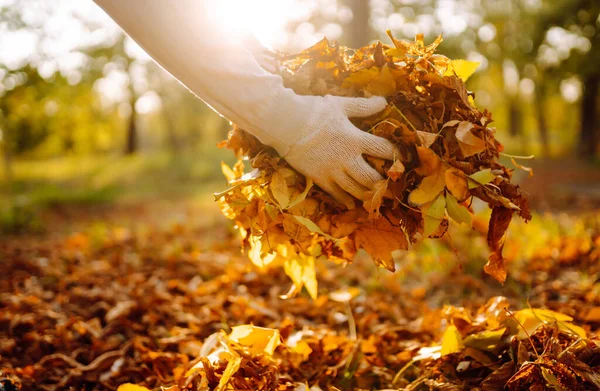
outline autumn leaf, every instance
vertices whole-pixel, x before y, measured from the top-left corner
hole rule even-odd
[[[356,72],[350,74],[343,82],[341,86],[343,88],[352,88],[359,89],[364,87],[371,83],[379,74],[380,70],[376,67],[372,67],[368,69],[362,69]]]
[[[470,180],[468,182],[468,188],[473,189],[486,184],[494,180],[497,176],[492,173],[492,170],[488,168],[480,171],[476,172],[469,176]]]
[[[498,348],[498,346],[507,329],[508,328],[504,327],[497,330],[487,330],[477,333],[469,335],[462,340],[465,346],[480,350],[493,351]]]
[[[446,205],[446,200],[444,196],[440,194],[430,203],[426,204],[422,206],[422,214],[424,222],[424,229],[423,236],[428,237],[434,233],[438,228],[442,221],[444,217]]]
[[[444,73],[444,76],[450,76],[455,75],[461,79],[464,83],[476,70],[480,64],[479,62],[475,62],[459,59],[457,60],[451,60],[448,67]]]
[[[454,353],[460,352],[464,347],[463,341],[461,336],[456,326],[452,324],[449,325],[444,333],[442,340],[441,355],[443,356]]]
[[[495,207],[492,211],[488,231],[487,239],[488,245],[492,252],[488,259],[488,263],[484,267],[484,271],[501,283],[504,283],[507,275],[502,254],[506,232],[512,217],[512,212],[510,209],[502,207]]]
[[[468,187],[467,179],[465,175],[462,171],[452,167],[445,170],[445,183],[446,187],[451,194],[460,202],[465,201],[470,195]]]
[[[295,254],[291,252],[287,254],[284,266],[285,273],[291,278],[295,288],[295,292],[299,292],[305,286],[312,299],[316,299],[318,294],[315,266],[315,259],[313,256],[302,254]]]
[[[118,387],[117,391],[151,391],[151,390],[145,387],[129,383],[125,383],[127,384],[123,384]]]
[[[438,172],[442,164],[441,160],[437,154],[429,148],[419,146],[416,148],[420,164],[418,168],[414,169],[416,173],[422,176],[428,176]]]
[[[389,96],[393,94],[395,90],[395,81],[390,69],[387,65],[384,65],[378,75],[366,86],[365,91],[373,95],[380,96]]]
[[[288,208],[292,208],[297,205],[303,202],[306,198],[313,185],[313,180],[307,177],[306,180],[306,185],[304,190],[296,197],[291,201],[287,207]]]
[[[464,223],[471,227],[472,224],[472,216],[466,207],[458,203],[457,199],[450,193],[446,193],[446,208],[449,216],[455,221],[460,224]]]
[[[280,335],[278,330],[250,325],[241,325],[233,327],[231,332],[228,337],[230,340],[247,347],[249,352],[254,355],[258,355],[262,354],[272,356],[276,348],[280,343]]]
[[[429,148],[435,141],[438,137],[437,133],[424,132],[424,131],[417,130],[416,133],[420,143],[422,147]]]
[[[445,180],[444,168],[440,165],[438,168],[437,172],[432,173],[432,175],[425,177],[418,186],[418,187],[409,194],[408,199],[409,203],[414,206],[421,206],[433,200],[439,194],[443,191],[446,185]]]
[[[363,207],[368,211],[370,219],[371,218],[381,217],[379,210],[382,204],[383,200],[389,181],[387,180],[380,180],[374,184],[372,189],[365,192],[364,197]]]
[[[474,126],[473,123],[466,121],[459,122],[455,135],[458,141],[459,146],[464,157],[469,157],[478,153],[483,152],[486,148],[485,141],[482,139],[474,135],[471,130],[472,130]]]
[[[405,167],[403,163],[399,160],[396,160],[387,172],[388,177],[394,181],[396,181],[403,175],[405,171]]]
[[[270,189],[273,196],[281,209],[286,209],[289,204],[290,196],[288,186],[286,181],[283,175],[277,170],[271,177]]]
[[[515,326],[518,338],[525,339],[534,332],[541,326],[545,324],[557,324],[559,329],[577,336],[583,338],[587,337],[585,330],[571,323],[574,319],[570,316],[554,311],[543,309],[538,309],[528,308],[514,312],[514,319],[519,323]]]
[[[382,216],[377,219],[368,221],[355,230],[355,242],[357,248],[362,248],[370,254],[378,265],[382,265],[387,269],[391,271],[395,271],[395,266],[393,260],[392,252],[398,250],[406,250],[408,247],[408,242],[406,236],[401,227],[392,225],[389,220]]]

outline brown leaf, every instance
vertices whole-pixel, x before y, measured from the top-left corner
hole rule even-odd
[[[369,190],[364,193],[364,198],[363,207],[368,211],[370,219],[371,218],[381,217],[379,210],[382,204],[384,195],[385,195],[389,181],[384,179],[379,181],[374,184],[373,189]]]
[[[388,177],[394,181],[396,181],[403,175],[405,171],[405,167],[401,160],[396,160],[387,172]]]
[[[461,121],[458,125],[455,135],[459,143],[459,146],[465,158],[484,151],[486,147],[484,140],[476,136],[471,132],[474,126],[473,123],[466,121]]]
[[[512,217],[512,210],[504,207],[495,207],[493,209],[489,224],[487,239],[488,245],[492,252],[488,258],[488,262],[484,267],[484,271],[501,283],[504,283],[507,275],[504,265],[504,260],[502,256],[502,251],[504,244],[505,236]]]
[[[513,375],[515,370],[515,366],[513,361],[508,361],[501,366],[485,378],[482,383],[481,386],[482,391],[503,391],[507,382]]]
[[[396,250],[406,250],[408,247],[408,242],[405,234],[401,227],[392,225],[384,216],[364,223],[355,231],[355,243],[357,248],[362,248],[369,253],[376,263],[391,271],[395,271],[395,266],[393,261],[392,252]]]

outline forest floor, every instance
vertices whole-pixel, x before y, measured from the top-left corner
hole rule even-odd
[[[476,232],[452,226],[448,240],[428,240],[397,259],[396,273],[376,268],[364,254],[346,268],[331,264],[317,264],[319,298],[313,301],[305,291],[294,298],[282,299],[291,284],[282,269],[257,270],[240,251],[238,236],[208,197],[157,202],[121,202],[106,205],[54,206],[44,210],[40,232],[1,237],[0,252],[0,390],[114,390],[127,382],[144,388],[125,385],[121,390],[167,389],[171,391],[212,389],[229,390],[478,390],[587,390],[600,389],[600,217],[593,192],[537,204],[556,212],[536,214],[529,224],[513,221],[504,251],[510,275],[503,287],[482,272],[487,256],[486,239]],[[558,212],[554,202],[569,205],[569,213]],[[544,181],[531,189],[540,189]]]

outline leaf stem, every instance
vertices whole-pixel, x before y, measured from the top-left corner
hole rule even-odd
[[[410,126],[416,133],[417,129],[415,127],[407,118],[401,111],[402,110],[398,109],[396,105],[392,104],[393,107],[400,115]]]
[[[501,152],[499,154],[506,157],[514,158],[519,159],[530,160],[535,158],[535,155],[527,155],[529,156],[514,155],[508,154]]]

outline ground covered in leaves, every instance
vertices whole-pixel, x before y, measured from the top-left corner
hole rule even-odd
[[[0,285],[0,389],[45,390],[142,390],[147,389],[189,390],[398,390],[477,390],[528,389],[591,390],[600,388],[600,342],[597,337],[600,326],[600,224],[597,216],[535,216],[531,224],[514,224],[505,248],[509,277],[503,287],[481,271],[489,251],[482,233],[451,226],[449,238],[429,242],[397,259],[397,272],[392,274],[360,257],[345,269],[326,262],[316,264],[319,282],[318,299],[312,300],[306,291],[293,298],[281,299],[291,284],[282,269],[258,270],[239,250],[239,239],[224,222],[198,225],[194,222],[207,220],[203,210],[182,210],[178,223],[158,223],[138,209],[130,222],[85,223],[61,233],[4,238],[0,242],[2,266]]]

